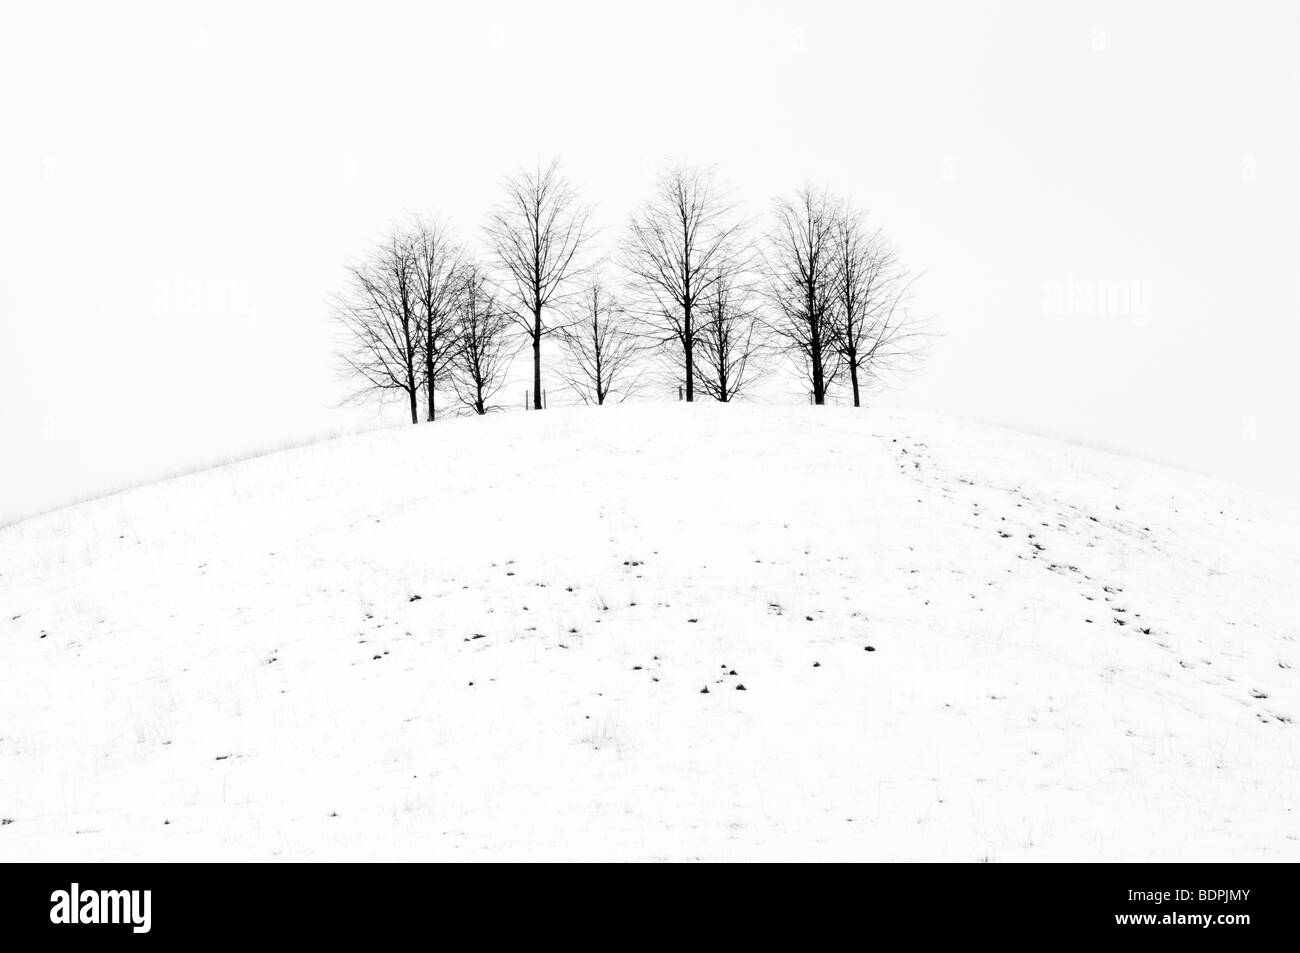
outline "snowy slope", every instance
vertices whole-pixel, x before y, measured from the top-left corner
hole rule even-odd
[[[1292,505],[1135,461],[962,422],[836,408],[673,405],[516,414],[368,434],[272,455],[94,501],[0,531],[0,859],[393,858],[1274,859],[1299,860],[1300,724],[1300,511]]]

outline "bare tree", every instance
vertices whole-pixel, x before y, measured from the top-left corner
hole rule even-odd
[[[702,301],[697,336],[696,378],[700,388],[707,395],[722,403],[740,397],[754,378],[760,344],[757,334],[759,321],[750,288],[736,277],[724,273],[714,281],[708,294]]]
[[[660,174],[655,193],[631,219],[621,251],[622,264],[645,299],[641,312],[644,334],[653,345],[669,353],[684,382],[686,401],[693,401],[696,378],[697,310],[721,277],[735,272],[740,266],[736,255],[741,225],[736,219],[734,206],[717,185],[713,172],[672,164]]]
[[[588,284],[576,302],[574,320],[559,333],[570,358],[570,366],[564,374],[565,381],[584,403],[602,405],[615,393],[621,401],[635,391],[640,376],[633,377],[639,344],[627,327],[625,310],[597,278]]]
[[[807,377],[815,404],[824,404],[829,389],[840,369],[835,333],[836,281],[834,254],[837,215],[826,193],[805,186],[791,199],[779,199],[775,204],[775,223],[769,236],[766,262],[769,290],[776,316],[772,328],[783,349],[796,360]]]
[[[348,268],[349,286],[336,300],[334,313],[345,334],[340,355],[346,372],[357,384],[352,400],[377,395],[381,398],[394,391],[403,393],[408,400],[412,424],[418,423],[417,396],[419,388],[418,337],[418,316],[415,298],[416,272],[414,247],[409,235],[394,231],[388,238],[376,245],[366,259]]]
[[[418,344],[423,386],[426,392],[427,420],[434,421],[436,414],[436,392],[439,381],[444,379],[458,347],[459,301],[465,286],[463,270],[463,251],[456,243],[449,227],[444,221],[428,218],[416,220],[411,241],[414,266],[414,296],[417,310]]]
[[[579,203],[576,194],[558,171],[558,162],[552,162],[546,169],[520,173],[506,180],[506,199],[491,212],[486,230],[488,239],[505,279],[505,289],[516,305],[515,319],[525,332],[533,349],[533,409],[542,409],[541,348],[543,336],[553,329],[544,322],[543,311],[564,292],[566,284],[582,272],[580,255],[589,237],[589,210]]]
[[[503,384],[513,355],[509,345],[508,334],[512,315],[498,306],[481,273],[471,266],[466,269],[458,299],[458,318],[457,343],[451,377],[460,403],[481,416],[492,409],[491,401]]]
[[[926,324],[908,309],[911,285],[915,279],[901,264],[896,250],[878,230],[869,231],[864,214],[847,205],[836,222],[833,258],[836,275],[835,339],[844,365],[848,368],[854,407],[861,406],[861,389],[889,374],[907,369],[920,357],[929,336]]]

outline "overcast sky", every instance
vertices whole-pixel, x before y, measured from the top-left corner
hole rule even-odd
[[[440,211],[472,240],[506,173],[557,157],[614,237],[666,158],[714,165],[757,216],[780,194],[812,180],[858,198],[923,276],[916,299],[945,333],[926,371],[880,402],[978,419],[1148,458],[1283,495],[1299,496],[1300,323],[1300,20],[1294,3],[732,3],[226,3],[25,3],[6,7],[0,56],[0,522],[133,481],[321,434],[401,420],[402,410],[340,409],[328,304],[350,258],[407,211]]]

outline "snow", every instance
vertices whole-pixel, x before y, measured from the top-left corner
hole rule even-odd
[[[332,440],[137,489],[0,529],[0,860],[421,859],[1297,860],[1300,508],[1146,463],[960,421],[842,408],[695,405],[576,409],[459,420]]]

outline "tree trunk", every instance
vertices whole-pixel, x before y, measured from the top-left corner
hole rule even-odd
[[[819,340],[814,336],[811,351],[814,404],[819,405],[824,404],[825,397],[821,348]]]
[[[684,309],[684,348],[686,381],[685,401],[693,402],[694,389],[693,384],[693,345],[692,308],[688,302]]]
[[[541,366],[540,345],[542,328],[541,321],[541,308],[537,307],[534,312],[534,323],[532,339],[534,358],[534,386],[533,390],[534,402],[534,409],[539,410],[543,409],[543,404],[541,384]]]
[[[849,364],[853,398],[853,407],[860,407],[858,370],[856,355],[849,354]]]
[[[405,388],[408,394],[411,418],[411,423],[414,425],[419,423],[418,404],[418,387],[415,372],[415,359],[413,351],[413,339],[411,331],[411,321],[408,314],[404,314],[402,323],[403,337],[405,345],[405,371],[406,375]]]
[[[435,420],[435,382],[433,354],[434,341],[426,339],[426,360],[427,402],[427,419],[430,423]]]
[[[822,328],[818,316],[814,288],[811,280],[807,283],[806,306],[810,332],[810,353],[814,401],[814,405],[823,405],[825,397],[821,343]]]

